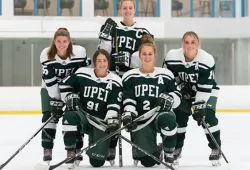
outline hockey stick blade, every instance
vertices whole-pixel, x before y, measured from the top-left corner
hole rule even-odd
[[[4,168],[19,152],[29,143],[30,143],[31,140],[36,136],[37,136],[37,135],[50,121],[50,120],[54,118],[54,116],[52,116],[36,131],[20,148],[10,157],[10,158],[1,165],[0,166],[0,170]]]

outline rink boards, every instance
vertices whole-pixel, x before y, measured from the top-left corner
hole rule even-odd
[[[41,106],[40,91],[40,87],[0,87],[0,114],[41,114]],[[217,112],[220,113],[250,113],[250,96],[246,94],[250,94],[250,86],[220,86],[220,90],[218,98],[217,107]]]

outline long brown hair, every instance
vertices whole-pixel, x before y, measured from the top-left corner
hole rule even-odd
[[[141,44],[139,48],[139,56],[141,53],[141,49],[145,46],[149,46],[153,48],[154,52],[155,55],[156,53],[156,47],[153,37],[151,35],[145,34],[147,35],[143,35],[141,39]]]
[[[93,56],[93,60],[94,66],[96,66],[96,62],[97,58],[100,54],[104,55],[108,61],[108,69],[110,65],[111,58],[109,54],[106,50],[102,49],[98,49],[94,54]]]
[[[72,54],[73,55],[74,55],[73,52],[73,46],[70,38],[70,34],[68,30],[65,28],[60,28],[55,32],[54,37],[52,41],[48,51],[47,54],[49,59],[54,60],[55,60],[55,56],[57,53],[57,49],[54,43],[55,39],[59,36],[64,36],[68,38],[70,42],[68,46],[66,56],[70,58]]]

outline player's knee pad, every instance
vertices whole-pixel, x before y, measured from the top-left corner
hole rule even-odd
[[[149,156],[145,156],[140,158],[141,164],[145,167],[151,167],[155,165],[156,164],[158,164],[158,162],[153,159],[153,158]],[[159,158],[160,154],[159,152],[156,152],[152,154],[154,155],[154,156],[158,158]]]
[[[177,126],[176,122],[176,118],[173,112],[164,112],[159,115],[157,123],[158,123],[158,127],[159,129],[163,128],[168,127],[171,129],[176,127]]]
[[[104,165],[105,161],[106,160],[101,160],[90,158],[89,159],[90,164],[94,167],[100,167]]]

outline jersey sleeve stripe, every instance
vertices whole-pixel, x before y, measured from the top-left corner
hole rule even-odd
[[[197,85],[199,88],[212,89],[213,85],[204,85],[199,84]]]
[[[123,102],[124,105],[128,103],[131,103],[135,105],[138,103],[134,100],[130,99],[125,99]]]
[[[117,104],[109,104],[108,106],[107,104],[107,109],[111,108],[115,108],[119,110],[120,110],[120,106]]]
[[[44,79],[44,82],[47,84],[57,81],[56,77],[55,77],[48,79]]]
[[[135,106],[130,105],[126,105],[125,107],[124,105],[124,111],[132,112],[132,113],[136,115],[134,116],[138,116],[138,112],[136,110]]]

